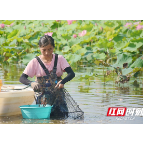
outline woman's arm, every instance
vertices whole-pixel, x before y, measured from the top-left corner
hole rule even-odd
[[[23,73],[20,78],[19,81],[24,84],[27,85],[28,85],[33,81],[31,81],[27,79],[28,77],[28,75]]]
[[[65,71],[66,71],[68,75],[61,81],[61,84],[64,84],[69,81],[75,77],[75,73],[73,71],[71,67],[67,67],[66,69],[65,67]]]
[[[23,73],[19,80],[20,82],[26,85],[31,85],[31,86],[35,92],[40,92],[40,86],[37,82],[33,82],[27,79],[28,77],[29,76]]]
[[[59,81],[55,87],[59,86],[59,89],[64,88],[64,84],[69,81],[75,77],[75,74],[71,68],[72,67],[69,67],[65,68],[65,70],[68,74],[64,79]]]

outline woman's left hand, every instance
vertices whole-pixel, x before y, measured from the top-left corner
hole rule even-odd
[[[55,88],[58,87],[58,89],[64,88],[64,84],[59,83],[63,80],[60,80],[55,87]]]

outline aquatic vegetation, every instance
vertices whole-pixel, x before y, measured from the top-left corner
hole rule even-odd
[[[105,77],[113,73],[114,70],[118,68],[118,67],[122,69],[122,75],[127,76],[133,76],[137,72],[142,70],[143,66],[142,62],[143,62],[142,56],[143,52],[143,21],[135,20],[137,21],[129,20],[66,20],[20,20],[0,20],[0,55],[1,63],[9,64],[10,63],[23,63],[26,65],[29,60],[40,54],[38,46],[38,42],[41,36],[46,35],[52,36],[55,40],[55,52],[64,56],[70,64],[72,66],[77,67],[81,63],[86,62],[86,66],[101,65],[107,67],[112,67],[108,73],[105,72]],[[126,63],[126,67],[122,65]]]

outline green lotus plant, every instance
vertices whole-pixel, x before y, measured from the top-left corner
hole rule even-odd
[[[129,20],[66,20],[11,20],[0,20],[0,55],[1,63],[23,63],[26,65],[29,60],[40,54],[38,43],[40,37],[46,34],[52,36],[55,40],[55,52],[64,56],[71,65],[77,67],[81,63],[86,63],[86,66],[103,65],[109,67],[109,64],[114,68],[110,71],[113,71],[118,68],[118,67],[122,69],[122,75],[128,76],[128,74],[132,75],[139,71],[142,71],[143,38],[143,22],[136,20],[137,21]],[[123,68],[123,63],[128,63],[128,68]],[[113,72],[108,72],[107,76],[108,75]],[[111,60],[114,64],[110,64]]]

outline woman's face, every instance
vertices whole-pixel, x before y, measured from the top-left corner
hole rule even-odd
[[[51,56],[53,52],[54,48],[50,43],[49,45],[42,47],[40,47],[41,54],[46,57],[47,56]]]

